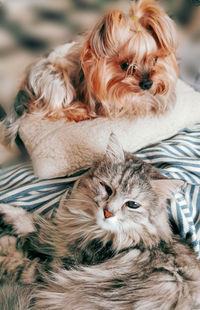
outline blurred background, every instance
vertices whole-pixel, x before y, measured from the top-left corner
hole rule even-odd
[[[116,8],[128,13],[129,5],[129,0],[0,0],[0,105],[8,112],[23,78],[23,75],[27,66],[38,58],[50,51],[55,47],[66,42],[75,41],[77,36],[90,29],[107,9]],[[186,81],[194,88],[200,91],[200,0],[159,0],[165,6],[168,13],[178,24],[183,31],[186,39],[179,49],[178,55],[180,66],[180,77]],[[0,164],[9,156],[9,152],[6,152],[0,144]],[[0,108],[0,120],[3,113]]]

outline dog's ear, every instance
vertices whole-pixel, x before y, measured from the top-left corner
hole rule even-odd
[[[81,56],[83,61],[91,55],[91,53],[95,55],[95,57],[100,58],[98,57],[103,57],[106,55],[112,55],[114,51],[113,50],[113,49],[116,45],[117,33],[120,28],[123,24],[123,14],[119,11],[115,10],[105,15],[102,20],[98,23],[91,33],[83,48]]]
[[[152,0],[140,0],[137,6],[136,13],[139,18],[139,23],[151,33],[157,43],[158,47],[165,50],[169,52],[175,51],[177,47],[177,33],[175,24],[172,19],[168,16],[160,5],[156,1]],[[130,13],[133,14],[133,12]]]
[[[100,93],[103,91],[99,88],[103,85],[99,81],[99,75],[101,75],[99,71],[103,69],[103,65],[105,56],[113,56],[113,54],[116,54],[117,42],[121,37],[120,32],[124,24],[123,14],[119,11],[113,11],[110,13],[106,14],[100,22],[95,27],[84,44],[80,54],[80,58],[81,64],[85,79],[87,80],[87,88],[89,91],[88,96],[90,96],[90,105],[93,101],[91,109],[94,109],[96,99],[92,99],[91,93]],[[99,74],[98,76],[97,71]]]

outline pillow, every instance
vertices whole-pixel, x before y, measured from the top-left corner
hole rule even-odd
[[[155,143],[172,136],[182,129],[200,121],[200,93],[195,91],[180,79],[177,84],[177,103],[171,110],[164,115],[160,116],[150,116],[136,120],[124,119],[115,119],[99,118],[92,120],[88,120],[77,123],[68,123],[64,120],[59,120],[54,122],[47,120],[38,120],[34,115],[26,114],[20,118],[19,134],[32,160],[34,172],[39,178],[52,178],[71,174],[81,169],[87,168],[96,160],[102,157],[107,145],[109,136],[112,131],[115,134],[119,142],[126,151],[134,152],[150,144]]]

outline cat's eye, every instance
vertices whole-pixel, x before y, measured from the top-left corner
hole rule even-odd
[[[127,71],[129,67],[129,65],[130,65],[128,61],[121,63],[120,66],[123,71]]]
[[[126,206],[132,209],[136,209],[140,207],[141,205],[134,201],[127,201],[125,204]]]
[[[110,187],[107,185],[105,185],[105,189],[109,197],[112,195],[112,191],[111,187]]]
[[[113,192],[111,188],[111,187],[106,184],[102,182],[99,183],[104,187],[106,192],[109,198],[111,196]]]

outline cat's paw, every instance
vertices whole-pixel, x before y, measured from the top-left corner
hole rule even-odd
[[[5,236],[0,237],[0,275],[1,281],[12,279],[12,280],[16,279],[21,282],[25,284],[29,284],[34,282],[35,280],[35,275],[37,264],[38,263],[37,259],[32,260],[32,261],[28,259],[26,254],[23,254],[21,250],[18,249],[17,240],[17,238],[13,236],[7,235],[3,235]]]
[[[12,255],[15,250],[16,252],[16,241],[17,241],[16,237],[7,235],[3,235],[5,236],[0,237],[0,262],[1,264],[2,259],[1,257],[4,256],[4,257],[10,255],[11,253]]]
[[[33,221],[32,215],[25,210],[20,207],[10,206],[12,205],[6,204],[0,204],[0,235],[11,234],[17,235],[20,237],[24,236],[32,232],[36,231]]]

